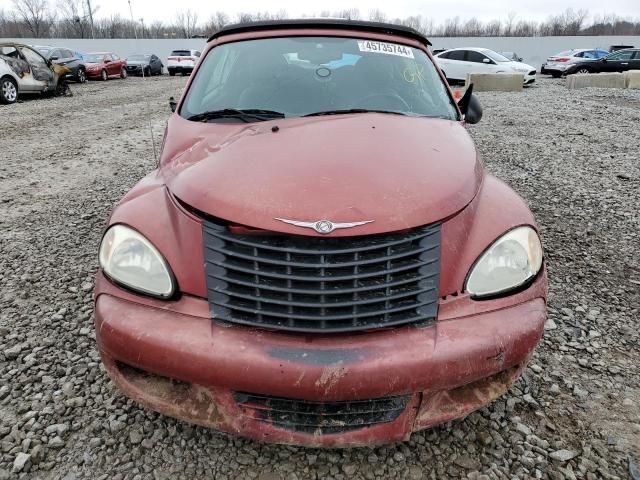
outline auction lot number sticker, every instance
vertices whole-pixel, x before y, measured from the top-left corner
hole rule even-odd
[[[413,51],[408,47],[401,45],[376,41],[364,40],[358,40],[358,47],[361,52],[379,53],[404,57],[413,59],[414,57]]]

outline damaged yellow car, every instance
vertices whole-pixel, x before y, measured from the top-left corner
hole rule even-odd
[[[47,60],[34,49],[26,45],[11,43],[0,43],[0,104],[14,104],[22,94],[49,93],[60,95],[68,94],[68,87],[64,78],[69,71],[66,66],[52,63]]]

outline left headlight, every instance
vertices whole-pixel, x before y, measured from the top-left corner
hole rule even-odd
[[[531,227],[523,226],[511,230],[494,242],[477,261],[471,270],[466,282],[465,289],[475,298],[487,297],[509,292],[524,285],[537,275],[542,266],[543,254],[541,243],[537,232]]]
[[[175,293],[175,284],[172,273],[166,261],[156,248],[143,236],[136,231],[121,224],[117,224],[109,228],[102,239],[99,256],[100,265],[106,275],[115,282],[123,286],[142,293],[162,298],[169,298]]]

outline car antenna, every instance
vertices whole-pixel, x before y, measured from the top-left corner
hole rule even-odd
[[[148,120],[149,132],[151,140],[153,152],[154,160],[156,164],[159,162],[157,150],[153,129],[151,117],[151,108],[150,101],[148,96],[146,96],[146,116]],[[136,49],[141,52],[143,51],[140,44],[141,39],[138,36],[136,23],[134,19],[131,4],[131,0],[129,0],[129,6],[131,17],[132,22],[134,26],[135,39]],[[147,77],[148,77],[145,73],[145,66],[143,63],[142,68],[142,72],[143,82],[148,82]],[[142,40],[144,38],[144,28],[143,17],[140,20],[143,26],[141,33]]]

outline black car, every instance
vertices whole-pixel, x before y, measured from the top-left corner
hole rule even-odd
[[[582,74],[591,73],[599,73],[624,72],[630,70],[640,70],[640,49],[627,49],[616,51],[599,60],[594,60],[574,63],[565,70],[566,75],[578,73]]]
[[[632,45],[611,45],[608,50],[611,54],[612,53],[619,50],[629,49],[633,49],[636,47]]]
[[[63,65],[69,68],[71,71],[66,77],[80,83],[86,83],[86,70],[83,60],[76,55],[71,49],[61,47],[39,46],[33,46],[43,57],[52,63]]]
[[[127,73],[130,75],[141,75],[145,76],[162,75],[164,66],[159,57],[154,54],[135,54],[127,57]]]

